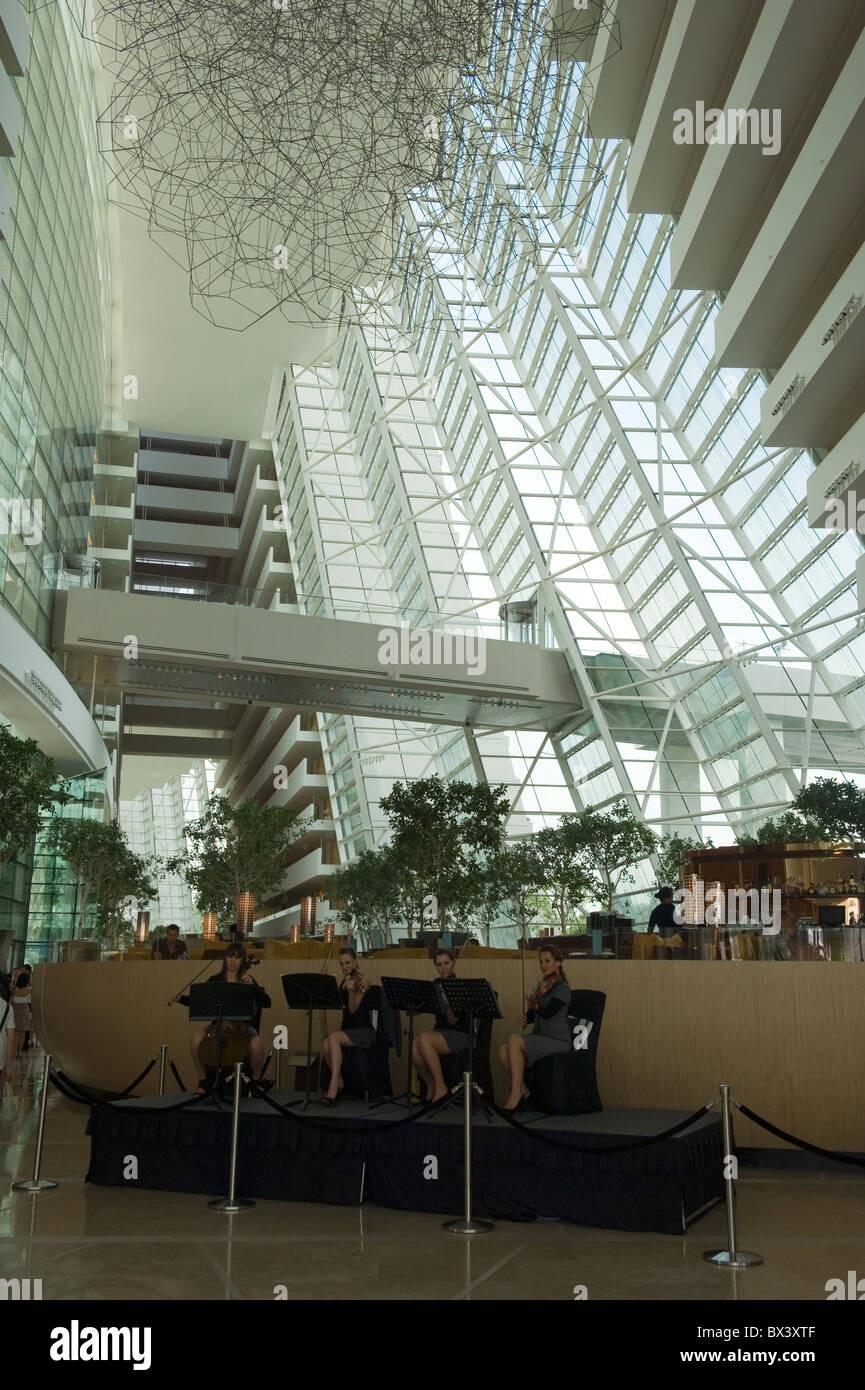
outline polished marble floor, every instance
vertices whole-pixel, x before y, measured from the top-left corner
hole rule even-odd
[[[715,1269],[700,1258],[705,1249],[726,1245],[724,1208],[714,1208],[682,1237],[603,1230],[560,1223],[496,1223],[494,1232],[469,1238],[442,1231],[440,1216],[384,1210],[369,1204],[355,1208],[261,1201],[254,1209],[232,1216],[210,1211],[203,1196],[85,1186],[89,1144],[85,1131],[88,1111],[50,1089],[42,1172],[59,1186],[35,1195],[10,1191],[13,1179],[31,1174],[42,1057],[37,1050],[15,1062],[11,1080],[22,1101],[17,1121],[0,1122],[3,1174],[0,1187],[0,1277],[42,1279],[42,1299],[74,1300],[305,1299],[338,1300],[572,1300],[581,1285],[589,1300],[826,1300],[825,1282],[857,1269],[865,1276],[865,1174],[852,1168],[849,1175],[743,1168],[738,1187],[739,1244],[764,1256],[764,1265],[737,1273]]]

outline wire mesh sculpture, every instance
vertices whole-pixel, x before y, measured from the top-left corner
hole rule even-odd
[[[546,44],[547,68],[556,65],[563,31],[569,44],[595,31],[598,13],[575,5],[566,25],[550,26],[547,0],[192,0],[107,0],[89,22],[81,15],[82,31],[97,44],[114,86],[100,121],[100,146],[112,172],[111,197],[146,221],[149,233],[188,274],[192,305],[217,325],[241,330],[273,311],[300,322],[365,315],[381,287],[417,273],[422,260],[401,234],[401,211],[408,193],[430,191],[463,250],[472,247],[491,196],[531,246],[538,240],[528,208],[479,184],[478,169],[533,156],[550,173],[555,153],[532,139],[532,93],[520,92],[520,58]]]

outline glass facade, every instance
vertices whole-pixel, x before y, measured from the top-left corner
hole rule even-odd
[[[45,829],[37,836],[31,883],[27,933],[27,959],[36,960],[53,959],[59,943],[90,935],[88,921],[79,932],[78,884],[62,855],[44,840],[50,817],[45,816]],[[102,820],[104,816],[105,796],[104,773],[83,775],[69,780],[70,802],[56,813],[65,818]]]
[[[118,817],[133,852],[146,857],[157,856],[168,858],[183,852],[186,847],[184,826],[187,822],[199,818],[204,812],[213,787],[213,766],[198,760],[184,773],[173,778],[161,787],[143,788],[132,801],[120,801]],[[202,915],[195,907],[190,889],[181,876],[164,874],[158,878],[158,898],[150,903],[139,903],[139,910],[150,912],[150,929],[174,923],[180,926],[182,936],[202,935]]]
[[[22,109],[21,135],[14,157],[3,162],[12,193],[8,240],[0,240],[0,504],[0,594],[2,601],[43,645],[48,645],[53,587],[63,553],[86,554],[94,462],[100,451],[109,366],[110,287],[108,259],[108,206],[95,122],[98,108],[92,64],[93,50],[80,34],[69,6],[61,3],[29,7],[30,53],[26,75],[13,79]]]
[[[543,826],[574,807],[607,805],[622,795],[657,832],[710,835],[720,844],[790,801],[805,777],[824,773],[861,778],[865,641],[853,584],[860,543],[852,533],[809,530],[804,487],[814,463],[807,453],[760,444],[761,374],[713,370],[712,324],[720,306],[716,295],[671,289],[668,251],[673,221],[629,212],[626,194],[627,144],[593,141],[585,121],[582,67],[552,62],[517,33],[502,34],[489,59],[508,72],[525,160],[502,154],[494,127],[478,133],[465,174],[488,213],[472,246],[428,190],[405,205],[402,232],[426,273],[405,278],[315,363],[286,376],[274,440],[302,611],[414,626],[476,626],[498,637],[500,606],[525,601],[537,614],[532,637],[566,653],[582,699],[573,721],[560,735],[478,733],[477,746],[486,778],[507,783],[514,803],[510,833]],[[463,732],[341,716],[324,721],[324,736],[342,853],[351,856],[377,838],[376,804],[396,776],[477,776]],[[629,897],[641,916],[654,875],[647,860]],[[533,236],[521,244],[505,205],[510,200],[531,222]]]
[[[108,203],[94,125],[98,108],[91,47],[82,37],[69,6],[61,4],[26,6],[30,38],[26,74],[10,78],[21,108],[21,130],[13,156],[2,161],[11,204],[4,239],[0,239],[0,602],[44,648],[49,646],[53,592],[64,557],[86,556],[94,465],[101,448],[109,368],[110,290],[108,259]],[[28,956],[34,960],[50,955],[56,942],[74,936],[75,886],[68,883],[65,867],[39,838],[28,854],[6,867],[0,886],[0,923],[12,931],[19,957],[26,927]],[[105,795],[103,774],[73,779],[73,801],[63,814],[103,816]]]
[[[540,643],[564,652],[579,692],[572,719],[555,733],[423,726],[382,717],[318,716],[341,858],[349,858],[381,839],[380,800],[395,780],[432,774],[506,783],[511,795],[510,834],[518,838],[583,805],[605,807],[622,796],[653,829],[728,841],[789,802],[805,779],[825,772],[864,781],[865,639],[854,586],[861,541],[852,532],[809,530],[804,490],[814,462],[806,452],[760,444],[761,374],[713,368],[714,293],[673,290],[668,259],[673,219],[628,210],[628,143],[593,139],[586,117],[587,80],[580,63],[559,58],[529,6],[496,32],[477,81],[501,103],[466,102],[468,129],[445,129],[447,178],[403,199],[393,281],[354,292],[322,357],[286,373],[274,422],[273,445],[299,611],[395,626],[434,627]],[[32,40],[27,75],[14,79],[24,115],[21,136],[6,173],[13,191],[8,240],[0,242],[0,592],[4,604],[44,646],[49,642],[52,585],[94,579],[81,560],[92,547],[93,470],[104,446],[111,317],[107,191],[98,145],[94,53],[65,3],[29,9]],[[201,811],[200,776],[192,774],[129,804],[122,812],[140,852],[174,852],[184,819]],[[167,885],[153,914],[193,930],[195,914],[181,884]],[[21,915],[25,864],[7,870],[2,910]],[[639,916],[655,873],[646,861],[629,896]],[[103,691],[101,729],[110,734],[117,718]],[[51,915],[44,879],[39,878],[36,914]]]

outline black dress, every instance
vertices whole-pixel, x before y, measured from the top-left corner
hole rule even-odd
[[[361,995],[357,1009],[353,1012],[349,1009],[345,981],[339,986],[345,1000],[340,1028],[348,1036],[355,1047],[368,1047],[375,1042],[376,1032],[372,1023],[368,989]]]

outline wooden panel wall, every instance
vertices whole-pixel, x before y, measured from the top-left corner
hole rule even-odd
[[[865,1053],[865,969],[852,963],[570,961],[567,971],[572,986],[606,991],[607,1003],[599,1050],[599,1085],[606,1106],[694,1109],[717,1096],[719,1082],[731,1082],[734,1096],[782,1128],[821,1146],[865,1153],[865,1112],[862,1105],[862,1070]],[[107,1090],[122,1090],[166,1041],[182,1076],[191,1084],[193,1074],[188,1051],[189,1025],[184,1007],[165,1004],[195,973],[196,962],[155,962],[42,964],[34,976],[34,1019],[40,1042],[73,1079]],[[504,1020],[494,1026],[494,1047],[513,1031],[522,1008],[521,965],[511,954],[460,960],[459,973],[465,977],[487,977],[497,991]],[[266,1045],[276,1024],[288,1024],[291,1048],[305,1049],[305,1015],[287,1010],[280,982],[281,974],[320,971],[321,960],[264,961],[253,972],[272,996],[274,1007],[263,1015],[262,1035]],[[374,984],[385,974],[432,979],[434,972],[428,960],[410,958],[371,958],[363,967]],[[779,1142],[737,1114],[736,1135],[739,1145],[779,1146]],[[536,967],[532,959],[525,964],[526,988],[536,985]],[[140,1092],[157,1090],[155,1068]],[[394,1060],[394,1079],[402,1084],[404,1062]],[[340,1018],[328,1014],[327,1027],[335,1028]],[[505,1094],[501,1077],[496,1098]],[[283,1086],[293,1080],[284,1069]]]

